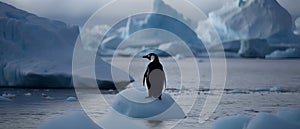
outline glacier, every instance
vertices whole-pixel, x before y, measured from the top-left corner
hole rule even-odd
[[[72,56],[75,43],[79,34],[79,30],[77,26],[68,25],[62,22],[46,19],[16,8],[10,5],[0,2],[0,81],[0,86],[5,87],[23,87],[46,88],[73,88],[72,79]],[[114,83],[127,84],[126,85],[133,81],[132,77],[128,77],[128,74],[114,67],[100,59],[99,59],[96,67],[97,71],[97,81],[101,89],[100,84],[107,84],[102,88],[114,88],[114,84],[110,73],[111,69],[115,69],[124,77]]]

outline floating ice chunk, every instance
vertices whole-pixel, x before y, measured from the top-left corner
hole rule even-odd
[[[127,89],[123,91],[116,95],[113,104],[113,109],[120,113],[129,117],[136,118],[140,118],[150,120],[159,120],[178,119],[182,119],[186,117],[184,113],[180,107],[169,94],[165,93],[162,94],[162,100],[160,100],[153,98],[145,98],[147,95],[147,89],[144,87],[136,87],[138,88],[133,88]]]
[[[237,115],[235,116],[230,116],[224,117],[219,119],[214,123],[212,128],[215,129],[244,129],[247,125],[250,120],[250,118],[246,116],[242,115]]]
[[[98,125],[93,122],[83,111],[72,111],[74,112],[70,112],[62,116],[55,119],[49,121],[41,125],[38,129],[101,129]]]
[[[259,92],[271,91],[270,90],[270,88],[262,87],[257,87],[259,88],[255,88],[254,91]]]
[[[276,116],[269,113],[260,113],[253,117],[252,119],[249,123],[246,129],[299,129],[300,127],[300,126],[295,125],[292,123],[288,121],[286,121],[277,117]]]
[[[230,90],[226,93],[231,94],[248,94],[249,92],[243,90],[237,89],[233,89],[235,90]]]
[[[32,95],[29,91],[28,93],[23,94],[26,96],[31,96]]]
[[[71,102],[77,101],[77,98],[75,97],[69,97],[65,100]]]
[[[1,96],[0,97],[0,101],[11,101],[11,99]]]
[[[11,98],[15,98],[17,96],[15,94],[7,93],[3,93],[2,96],[3,97],[11,99]]]
[[[213,129],[299,129],[300,127],[300,109],[291,109],[291,110],[279,112],[275,115],[274,115],[270,113],[261,113],[255,114],[257,115],[252,118],[251,118],[241,115],[232,116],[228,116],[221,118],[220,118],[214,122],[213,127]]]
[[[287,90],[281,87],[272,87],[271,89],[270,87],[270,92],[286,92]]]
[[[44,99],[53,100],[54,98],[55,97],[47,96],[43,98],[46,98]]]
[[[266,58],[272,59],[273,58],[300,58],[300,50],[296,48],[290,48],[283,51],[279,50],[277,50],[268,55],[266,55]]]
[[[47,97],[48,95],[44,93],[40,94],[44,97]]]
[[[292,109],[285,111],[281,111],[276,114],[277,116],[278,117],[287,121],[292,122],[295,124],[298,124],[296,125],[300,126],[300,109]]]

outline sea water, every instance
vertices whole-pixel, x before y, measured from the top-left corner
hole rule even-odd
[[[210,89],[211,75],[211,64],[209,59],[197,59],[198,63],[200,82],[197,82],[196,76],[191,76],[186,80],[181,80],[180,70],[195,71],[188,66],[193,60],[189,58],[183,59],[177,61],[186,64],[179,69],[178,65],[173,58],[161,58],[161,61],[167,74],[167,85],[168,89],[165,91],[171,94],[187,114],[187,118],[180,121],[174,120],[158,122],[149,122],[145,124],[151,128],[161,128],[170,127],[187,129],[194,128],[209,129],[214,121],[221,117],[241,114],[249,116],[253,116],[259,112],[275,112],[291,108],[300,108],[300,60],[272,60],[250,59],[227,59],[227,73],[225,87],[222,98],[215,111],[205,123],[199,123],[200,113],[207,96],[212,95],[212,89]],[[42,124],[57,117],[61,116],[71,111],[81,110],[81,106],[77,100],[74,90],[68,89],[22,89],[0,88],[0,95],[9,98],[9,101],[4,100],[0,100],[0,125],[1,129],[12,129],[17,128],[28,129],[37,128]],[[118,57],[115,66],[120,68],[130,73],[134,77],[135,82],[129,85],[129,87],[142,86],[142,76],[148,62],[145,60],[125,58]],[[95,109],[102,108],[98,111],[92,112],[93,116],[101,118],[102,116],[106,115],[110,108],[104,103],[101,107],[95,107]],[[117,91],[113,90],[101,91],[107,103],[111,103]],[[197,87],[189,87],[191,84],[199,83]],[[190,102],[196,95],[197,95],[196,102]],[[112,62],[109,58],[105,61]],[[68,101],[68,98],[72,98],[72,101]],[[129,66],[127,62],[130,62]]]

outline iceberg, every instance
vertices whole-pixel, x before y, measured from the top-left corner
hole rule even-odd
[[[292,18],[288,11],[281,7],[279,3],[275,0],[237,0],[233,3],[228,3],[218,10],[209,13],[208,21],[214,25],[222,40],[223,41],[241,40],[254,39],[272,39],[277,42],[286,41],[286,37],[289,37],[292,33]]]
[[[4,3],[0,2],[0,8],[1,6],[0,14],[1,18],[0,19],[0,86],[11,87],[60,88],[73,88],[72,79],[72,59],[74,46],[79,33],[79,30],[77,26],[71,26],[59,21],[55,21],[40,17],[30,13],[23,11]],[[111,75],[111,69],[115,69],[122,76],[121,80],[115,80],[116,83],[126,85],[133,81],[132,77],[128,77],[128,74],[114,67],[100,59],[99,59],[96,67],[97,77],[96,79],[101,89],[101,84],[107,84],[105,88],[115,88]],[[83,68],[89,68],[89,66],[83,66]]]
[[[194,30],[190,28],[191,24],[191,20],[183,16],[183,15],[167,4],[162,0],[154,0],[153,5],[152,12],[148,14],[135,15],[128,18],[126,20],[119,23],[121,25],[116,25],[109,31],[105,37],[102,42],[101,48],[98,52],[102,55],[104,55],[107,49],[114,50],[118,50],[125,49],[123,41],[131,43],[129,47],[127,44],[126,48],[130,47],[133,48],[139,48],[141,51],[145,48],[152,48],[157,49],[161,45],[167,43],[174,42],[178,41],[178,38],[183,41],[192,50],[193,54],[198,55],[206,52],[201,40],[198,37]],[[144,30],[148,31],[132,38],[130,37],[135,34],[136,32],[140,33]],[[166,34],[163,31],[171,32],[174,35],[178,37],[177,39],[172,36]],[[133,56],[132,52],[127,54]],[[117,32],[121,30],[121,33]],[[176,54],[176,51],[172,52]],[[119,26],[124,25],[121,27]]]
[[[216,31],[219,35],[224,46],[224,52],[231,52],[238,53],[240,57],[253,58],[265,58],[265,56],[271,53],[275,50],[282,50],[282,48],[276,48],[277,45],[286,46],[297,44],[300,40],[299,36],[293,34],[293,24],[291,15],[275,0],[233,0],[235,1],[226,4],[221,8],[217,10],[210,12],[207,19],[199,22],[196,30],[201,38],[201,40],[208,44],[209,48],[212,52],[216,52],[223,51],[220,49],[220,45],[214,45],[217,41],[216,37],[211,37],[212,30],[207,27],[210,24],[214,26]],[[239,53],[235,51],[238,49]],[[295,29],[294,33],[297,31]]]
[[[273,51],[267,42],[267,40],[261,39],[251,39],[253,40],[249,40],[241,41],[241,45],[239,50],[238,52],[241,57],[254,58],[265,58],[265,56]]]
[[[213,125],[213,129],[296,129],[300,128],[300,121],[299,116],[300,110],[298,109],[290,109],[285,111],[281,111],[276,114],[266,113],[262,112],[257,114],[253,117],[252,118],[245,116],[241,115],[231,116],[227,116],[216,120]]]

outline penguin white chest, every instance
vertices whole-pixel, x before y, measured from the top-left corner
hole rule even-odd
[[[148,97],[153,97],[157,98],[158,97],[162,94],[164,86],[165,86],[166,80],[164,71],[163,71],[159,69],[156,69],[152,70],[149,74],[149,81],[151,85],[150,89],[148,89]]]

